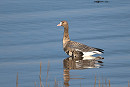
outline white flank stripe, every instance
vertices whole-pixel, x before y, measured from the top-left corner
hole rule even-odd
[[[101,52],[97,51],[93,51],[91,52],[83,52],[83,57],[88,56],[90,56],[96,54],[103,54]]]
[[[80,51],[82,50],[76,49],[74,50],[79,51]]]

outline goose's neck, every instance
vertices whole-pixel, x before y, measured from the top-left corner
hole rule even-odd
[[[68,25],[67,27],[64,27],[64,33],[63,40],[63,44],[69,41],[70,41],[68,29]]]

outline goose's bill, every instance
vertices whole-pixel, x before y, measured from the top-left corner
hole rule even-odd
[[[56,26],[62,26],[62,22],[61,22]]]
[[[59,26],[61,26],[61,24],[56,25]]]

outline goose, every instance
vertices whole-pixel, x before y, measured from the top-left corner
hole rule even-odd
[[[69,33],[68,30],[69,32],[68,22],[66,21],[62,21],[56,26],[63,26],[64,28],[63,43],[63,49],[65,52],[65,53],[74,58],[77,57],[86,57],[91,56],[95,54],[102,54],[104,50],[102,49],[91,47],[78,42],[72,41],[71,41],[69,37]]]

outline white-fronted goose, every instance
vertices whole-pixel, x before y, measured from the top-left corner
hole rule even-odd
[[[61,21],[60,24],[56,25],[59,26],[63,26],[64,28],[63,44],[63,48],[65,52],[66,53],[70,56],[75,57],[83,57],[90,56],[96,54],[102,54],[104,50],[102,49],[91,47],[88,46],[81,43],[80,43],[73,41],[70,40],[68,30],[68,22],[66,21]]]

